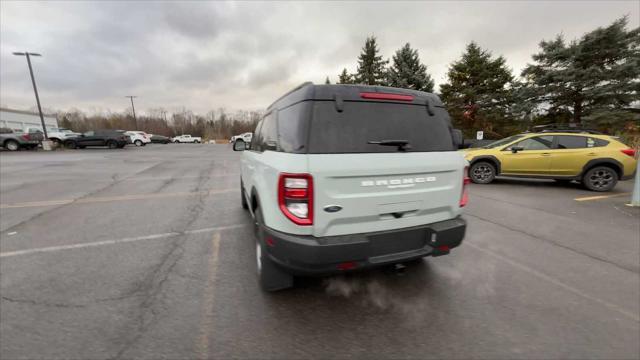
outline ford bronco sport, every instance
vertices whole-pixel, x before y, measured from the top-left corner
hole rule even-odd
[[[452,129],[448,114],[437,96],[423,92],[386,87],[351,85],[317,85],[306,83],[284,95],[268,108],[265,116],[257,125],[252,143],[236,142],[233,150],[244,151],[241,157],[241,205],[250,211],[255,222],[257,268],[262,289],[270,291],[292,287],[294,276],[324,275],[388,264],[396,264],[423,257],[445,255],[462,242],[467,224],[460,216],[462,207],[467,203],[465,161],[461,152],[456,151],[459,133]]]

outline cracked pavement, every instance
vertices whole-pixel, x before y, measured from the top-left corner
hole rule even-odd
[[[548,181],[501,179],[487,186],[472,185],[466,215],[469,225],[465,242],[450,255],[411,263],[401,274],[389,268],[324,279],[299,279],[296,289],[274,294],[261,293],[256,282],[251,220],[239,205],[239,155],[226,145],[169,144],[119,150],[91,149],[50,153],[36,152],[0,153],[0,204],[21,204],[25,206],[0,209],[0,359],[85,359],[294,358],[504,358],[640,358],[640,209],[624,207],[625,197],[579,202],[573,198],[594,195],[575,185],[561,185]],[[631,191],[630,181],[616,187],[618,193]],[[47,252],[30,251],[49,247]],[[97,198],[110,201],[86,201]]]

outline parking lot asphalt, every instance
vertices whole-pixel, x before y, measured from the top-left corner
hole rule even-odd
[[[612,193],[598,194],[581,189],[578,185],[561,185],[552,181],[501,179],[489,185],[472,185],[466,215],[468,230],[465,242],[450,255],[411,263],[402,273],[389,268],[329,278],[300,280],[295,289],[272,294],[262,293],[257,284],[250,216],[240,208],[239,179],[239,156],[226,145],[168,144],[118,150],[90,149],[73,151],[0,153],[0,359],[240,358],[546,358],[640,358],[640,209],[626,206],[633,183],[621,182]]]

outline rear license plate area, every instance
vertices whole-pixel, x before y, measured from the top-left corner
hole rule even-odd
[[[369,236],[369,256],[372,257],[404,252],[421,249],[425,246],[430,236],[430,231],[426,229],[417,229],[405,231],[385,234],[373,235]]]

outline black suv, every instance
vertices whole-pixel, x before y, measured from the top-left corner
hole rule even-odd
[[[64,144],[66,148],[74,149],[78,148],[82,149],[88,146],[106,146],[111,149],[122,148],[131,142],[130,136],[126,135],[124,130],[97,130],[86,132],[77,137],[65,141]]]

